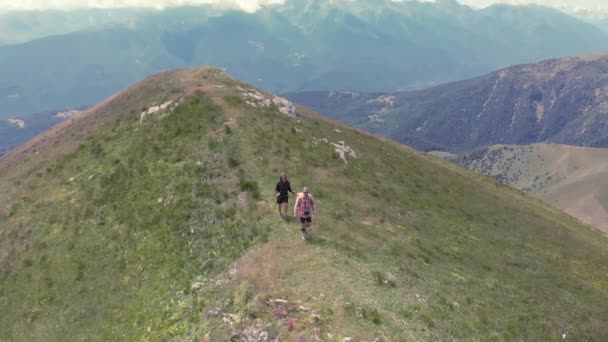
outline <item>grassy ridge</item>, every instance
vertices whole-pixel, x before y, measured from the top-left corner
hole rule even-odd
[[[2,339],[26,340],[94,338],[116,340],[155,340],[200,338],[215,341],[261,329],[271,338],[296,339],[300,337],[337,340],[348,336],[360,340],[480,339],[551,339],[566,334],[578,339],[599,340],[608,336],[604,325],[608,292],[608,258],[604,236],[524,195],[435,159],[308,114],[292,120],[273,109],[249,107],[230,83],[229,89],[195,95],[164,119],[150,118],[140,124],[139,118],[127,114],[96,131],[75,150],[29,175],[35,180],[19,204],[0,219],[1,239],[7,239],[17,229],[32,229],[25,248],[2,273],[0,295]],[[314,225],[314,241],[307,245],[298,240],[297,223],[278,220],[272,200],[277,173],[288,170],[295,187],[310,185],[321,209]],[[343,141],[355,150],[358,158],[341,159],[331,144]]]
[[[229,169],[225,154],[235,143],[228,135],[222,143],[212,144],[206,138],[207,132],[222,131],[222,116],[219,108],[203,97],[179,109],[162,123],[151,121],[141,128],[135,119],[122,121],[93,135],[73,153],[50,165],[40,173],[40,187],[21,203],[21,208],[3,219],[5,228],[18,221],[20,225],[34,227],[32,241],[37,241],[22,256],[21,272],[5,274],[2,289],[5,302],[1,326],[14,328],[8,333],[21,340],[88,334],[120,339],[133,337],[149,327],[161,337],[176,333],[183,334],[186,321],[180,306],[189,299],[183,293],[176,297],[176,293],[189,290],[193,275],[212,273],[222,269],[252,243],[267,238],[267,228],[257,223],[243,227],[241,207],[237,212],[233,198],[239,190],[238,171]],[[29,330],[29,324],[42,328]],[[65,322],[56,328],[55,322]]]

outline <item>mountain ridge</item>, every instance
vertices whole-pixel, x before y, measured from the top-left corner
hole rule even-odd
[[[322,92],[287,95],[292,99],[318,111],[361,127],[422,149],[461,152],[492,144],[526,144],[536,142],[558,143],[584,146],[605,147],[608,142],[602,132],[606,131],[603,118],[604,109],[608,102],[608,55],[604,53],[546,60],[538,63],[516,65],[472,79],[450,83],[414,92],[357,94]],[[389,98],[390,102],[377,100]]]
[[[452,164],[333,121],[211,69],[192,69],[155,75],[113,96],[80,116],[68,120],[0,159],[0,257],[2,261],[0,288],[2,339],[43,340],[58,338],[259,340],[330,339],[381,340],[510,339],[576,338],[597,339],[608,335],[602,319],[606,314],[605,300],[608,296],[607,237],[531,197]],[[288,171],[294,188],[310,186],[321,212],[314,220],[311,242],[306,244],[299,239],[298,222],[279,219],[274,206],[276,175]]]
[[[363,91],[409,90],[474,76],[507,65],[556,56],[586,53],[608,48],[608,35],[596,28],[559,12],[534,7],[483,12],[460,6],[454,9],[434,4],[409,2],[393,4],[388,2],[383,11],[361,10],[347,6],[332,6],[323,17],[321,8],[314,16],[300,14],[299,7],[279,6],[262,9],[254,14],[232,11],[209,13],[206,7],[177,9],[149,13],[145,11],[113,29],[94,29],[40,39],[23,44],[0,47],[0,71],[4,76],[0,91],[0,117],[15,116],[57,108],[69,108],[92,105],[147,74],[162,70],[206,64],[222,68],[234,76],[272,91],[287,91],[359,88]],[[40,63],[36,56],[45,56],[45,63]],[[66,65],[65,60],[75,61]]]

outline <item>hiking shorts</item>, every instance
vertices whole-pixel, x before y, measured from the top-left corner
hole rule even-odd
[[[290,196],[286,195],[285,196],[279,195],[277,198],[277,204],[289,203],[288,202],[288,197]]]
[[[305,222],[311,223],[312,221],[312,217],[300,217],[301,224],[302,223],[307,223]]]

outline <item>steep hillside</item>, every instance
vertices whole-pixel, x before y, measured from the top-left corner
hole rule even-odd
[[[504,340],[538,340],[568,338],[583,340],[606,340],[608,333],[604,318],[608,317],[608,239],[600,233],[526,195],[448,163],[397,144],[330,121],[207,68],[159,74],[129,88],[78,117],[70,119],[0,159],[0,340],[131,340],[298,341]],[[321,210],[314,222],[312,242],[300,241],[297,221],[280,219],[273,204],[276,176],[282,171],[289,172],[294,187],[310,186]]]
[[[593,55],[549,60],[534,64],[512,66],[478,78],[447,84],[424,90],[412,92],[379,94],[364,94],[348,92],[325,92],[289,94],[289,98],[337,119],[425,150],[465,151],[494,144],[527,144],[537,142],[547,142],[585,146],[608,147],[608,126],[605,117],[608,110],[608,55]]]
[[[532,6],[496,6],[477,11],[453,1],[430,2],[377,0],[336,1],[314,0],[291,0],[280,6],[269,6],[255,13],[221,10],[208,6],[172,9],[163,11],[135,10],[88,11],[64,14],[16,13],[13,17],[0,17],[0,33],[12,23],[26,35],[37,35],[36,22],[46,28],[46,22],[62,22],[46,32],[66,33],[34,40],[21,44],[0,47],[0,119],[55,108],[88,106],[150,73],[177,67],[204,65],[214,65],[241,79],[273,91],[290,91],[344,89],[367,91],[409,90],[476,76],[504,66],[554,57],[608,50],[608,35],[594,26],[552,9]],[[24,23],[32,23],[32,33]],[[86,29],[77,28],[88,22]]]
[[[73,115],[77,115],[78,111],[64,111],[60,112],[54,111],[37,113],[20,117],[14,117],[0,121],[0,155],[4,151],[10,150],[12,148],[21,145],[52,126],[59,123]]]
[[[494,177],[501,181],[538,197],[578,218],[582,221],[608,232],[608,185],[606,181],[608,174],[608,149],[590,148],[548,144],[536,144],[525,146],[496,145],[484,148],[460,158],[459,163],[469,168]]]

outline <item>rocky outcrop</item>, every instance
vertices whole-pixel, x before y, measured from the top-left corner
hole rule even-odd
[[[143,123],[146,118],[151,115],[154,114],[158,115],[161,119],[168,115],[183,102],[183,99],[180,99],[176,101],[170,100],[166,101],[159,105],[153,105],[143,111],[140,115],[140,123]]]
[[[248,105],[252,107],[259,108],[268,108],[272,106],[275,106],[279,112],[290,117],[295,117],[297,114],[295,105],[287,99],[275,95],[270,97],[254,89],[248,89],[238,88],[242,93],[243,98]]]
[[[8,119],[9,124],[15,125],[16,126],[22,129],[25,128],[25,121],[21,119]]]

